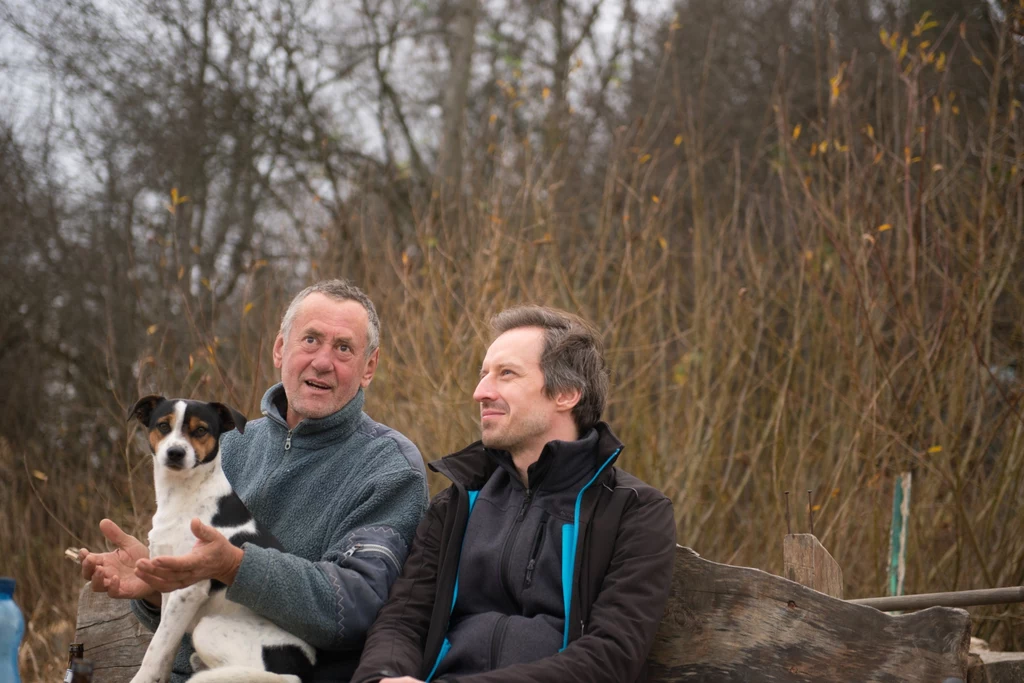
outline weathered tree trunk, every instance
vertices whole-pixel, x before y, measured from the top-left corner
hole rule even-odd
[[[967,679],[970,619],[964,610],[937,607],[910,615],[891,616],[871,608],[840,601],[791,581],[758,570],[714,563],[703,559],[688,548],[677,549],[670,599],[649,660],[653,682],[701,681],[705,683],[770,681],[775,682],[814,683],[951,683]],[[135,674],[151,636],[136,620],[125,601],[112,600],[85,585],[80,594],[76,641],[85,644],[85,655],[96,667],[96,683],[126,683]]]
[[[699,681],[713,683],[763,681],[804,683],[869,682],[890,683],[904,682],[947,683],[966,680],[970,629],[969,614],[959,609],[933,608],[909,615],[894,616],[838,600],[791,581],[758,570],[714,563],[703,559],[687,548],[678,548],[671,594],[649,661],[653,681]]]
[[[87,582],[80,591],[76,626],[75,641],[84,645],[84,657],[94,663],[94,683],[128,683],[136,673],[151,639],[152,634],[142,626],[131,611],[127,600],[114,600],[101,593],[93,593]]]

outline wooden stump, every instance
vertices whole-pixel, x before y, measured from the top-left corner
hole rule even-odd
[[[789,534],[784,537],[784,577],[835,598],[843,599],[843,575],[840,566],[813,534]]]
[[[969,683],[1024,683],[1024,653],[1018,652],[995,652],[983,651],[972,656],[976,659],[972,663],[969,673]]]
[[[704,560],[688,548],[678,548],[670,598],[649,661],[653,681],[700,681],[708,683],[752,682],[949,683],[949,679],[966,681],[970,628],[969,614],[961,609],[933,608],[907,615],[894,616],[869,608],[838,600],[791,581],[759,570],[719,564]]]
[[[94,663],[94,683],[128,683],[137,672],[152,636],[150,632],[140,624],[130,609],[128,600],[113,600],[102,593],[93,593],[86,583],[80,591],[76,626],[75,641],[84,644],[84,657]]]

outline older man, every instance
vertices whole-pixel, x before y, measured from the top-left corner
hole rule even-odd
[[[435,498],[419,527],[408,562],[370,634],[352,683],[413,683],[445,680],[461,683],[568,682],[626,683],[645,679],[645,661],[669,593],[676,524],[669,499],[613,465],[623,446],[600,419],[608,387],[600,341],[593,328],[575,315],[533,306],[506,310],[491,321],[497,336],[486,353],[474,397],[479,404],[482,440],[430,465],[453,483]]]
[[[263,418],[248,422],[244,435],[232,432],[221,438],[223,472],[253,515],[277,537],[288,553],[246,544],[237,549],[212,527],[202,526],[194,550],[186,556],[149,558],[147,547],[105,519],[100,528],[118,549],[109,553],[83,553],[83,575],[95,589],[117,598],[131,598],[133,610],[143,624],[153,630],[159,622],[160,594],[210,578],[228,584],[227,596],[318,647],[317,680],[347,680],[357,662],[366,633],[398,575],[427,500],[425,472],[419,450],[399,432],[375,422],[362,411],[365,394],[379,361],[380,323],[373,304],[362,291],[347,281],[330,279],[299,292],[286,311],[273,350],[274,366],[280,370],[281,383],[269,388],[262,401]],[[190,674],[191,644],[186,637],[175,663],[172,681],[184,681]]]

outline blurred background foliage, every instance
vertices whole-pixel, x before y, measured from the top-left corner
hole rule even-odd
[[[681,542],[713,560],[782,571],[783,491],[812,489],[817,533],[844,568],[847,597],[883,595],[893,478],[913,471],[907,592],[1024,584],[1022,396],[1024,153],[1021,64],[1024,5],[1020,0],[678,0],[474,0],[329,2],[325,0],[0,0],[0,377],[0,573],[15,575],[29,624],[21,662],[28,681],[57,678],[72,630],[80,578],[60,554],[66,546],[102,547],[96,524],[104,515],[143,536],[153,509],[149,456],[125,424],[126,409],[142,392],[225,400],[251,416],[275,375],[269,353],[283,307],[298,288],[320,277],[347,276],[368,290],[384,318],[382,361],[366,410],[414,439],[429,461],[478,438],[472,392],[491,314],[512,303],[541,302],[580,312],[598,323],[607,341],[614,390],[606,417],[628,446],[620,463],[673,497]],[[972,610],[976,632],[997,648],[1024,649],[1024,612],[1019,605]]]

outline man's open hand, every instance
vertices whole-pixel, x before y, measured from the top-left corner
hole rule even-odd
[[[183,588],[204,580],[217,580],[229,586],[233,583],[244,554],[242,550],[232,545],[228,539],[215,529],[194,518],[191,523],[191,530],[197,540],[190,553],[180,556],[163,556],[138,560],[135,564],[135,576],[164,593]]]
[[[160,604],[160,594],[150,585],[135,575],[137,561],[148,557],[148,548],[136,538],[127,534],[111,520],[103,519],[99,526],[102,533],[116,547],[112,552],[94,553],[84,548],[79,551],[83,578],[89,581],[94,592],[106,592],[111,598],[126,599],[145,599],[154,604]]]

